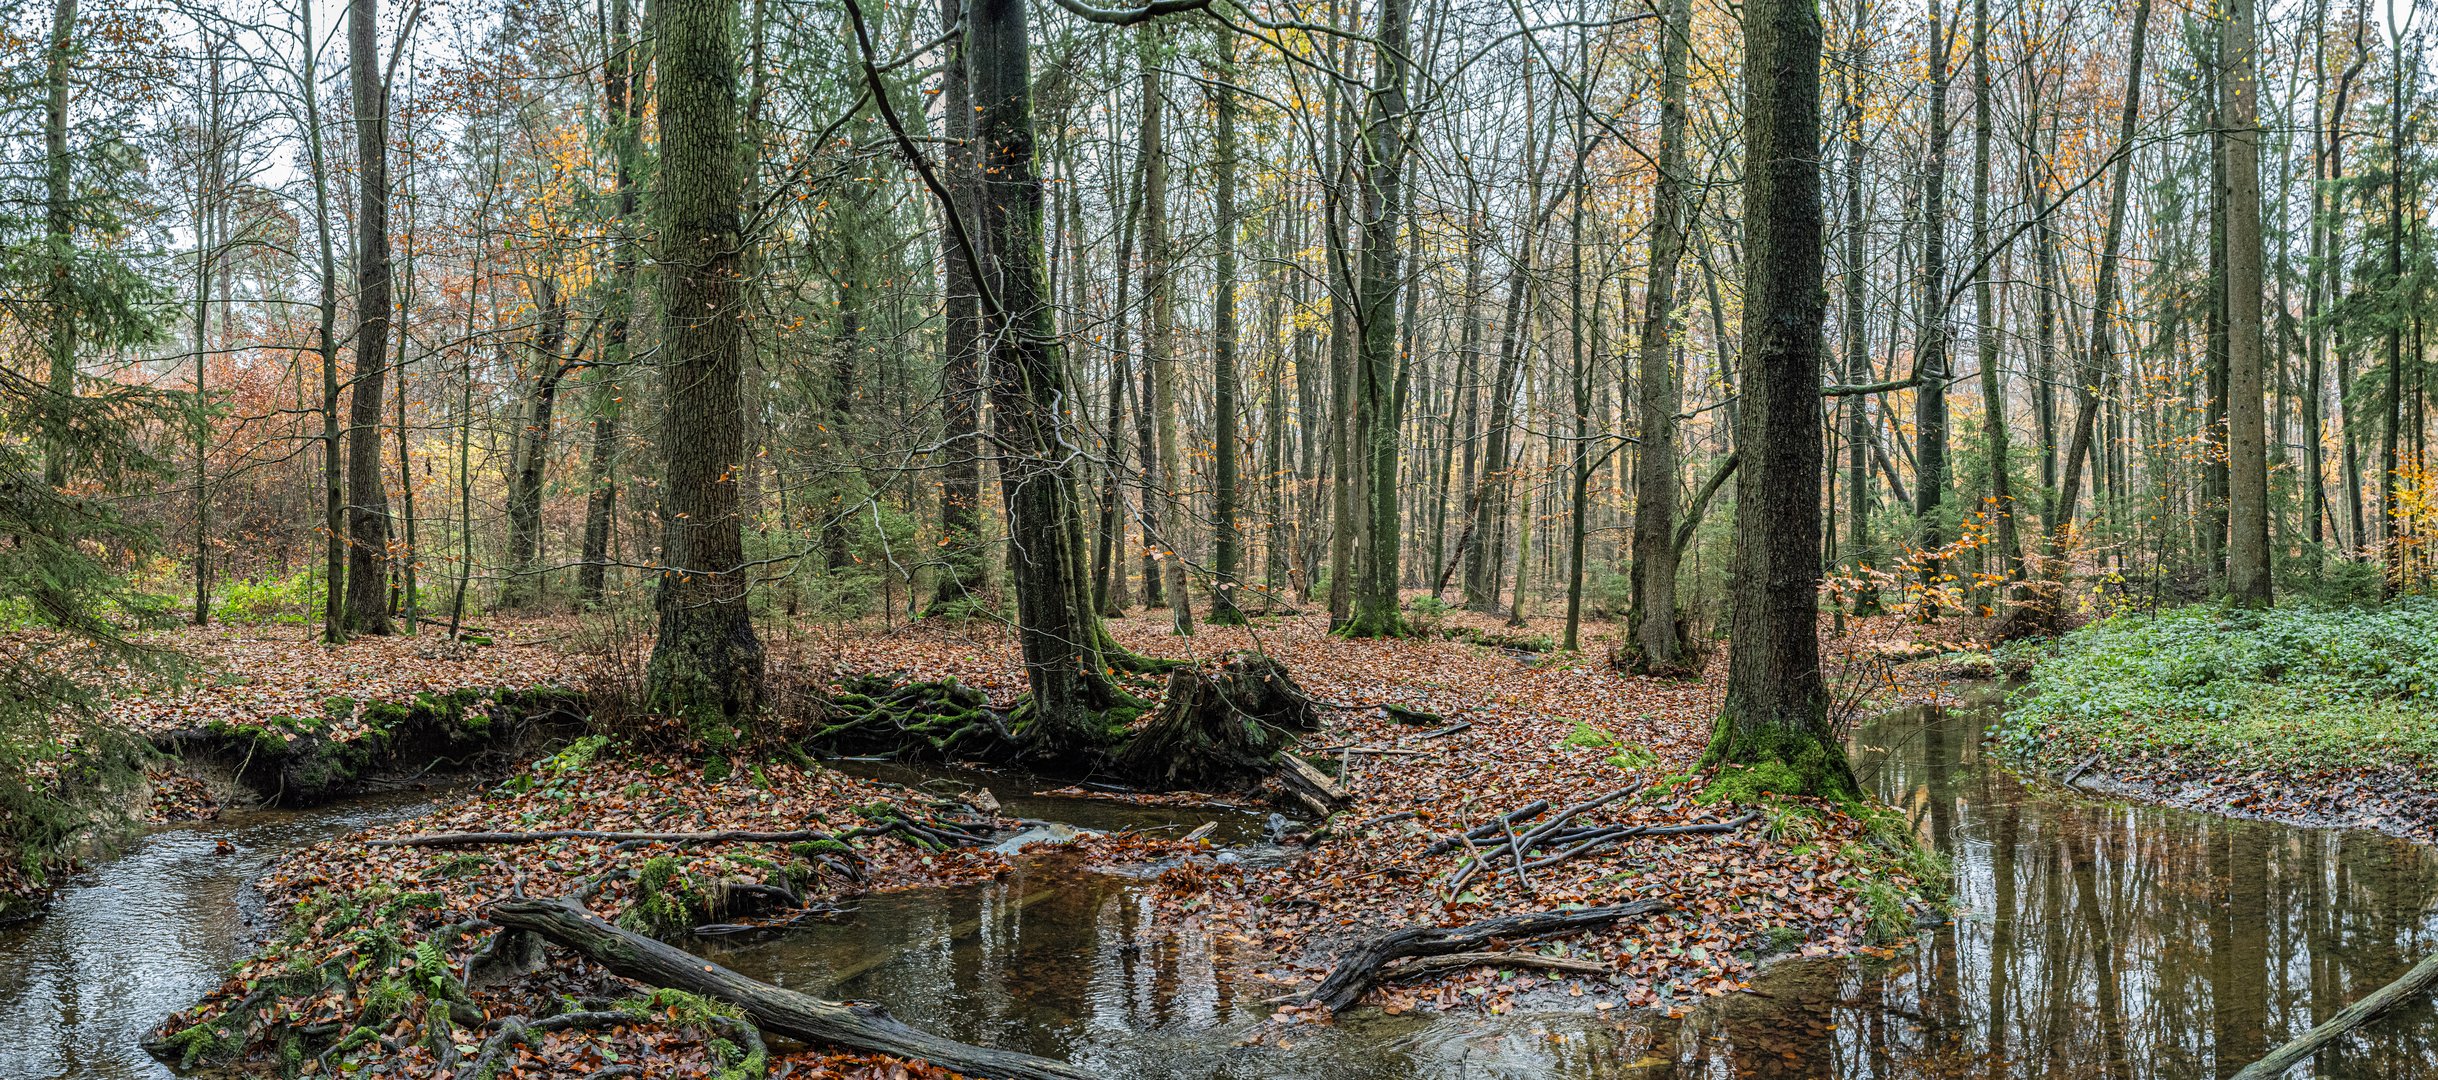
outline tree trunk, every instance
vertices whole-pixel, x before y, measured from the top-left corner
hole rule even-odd
[[[349,0],[349,64],[358,164],[358,209],[355,223],[357,284],[353,374],[349,413],[346,522],[348,551],[346,579],[346,628],[349,633],[382,635],[390,632],[386,587],[390,524],[381,466],[380,431],[392,303],[388,225],[387,98],[377,39],[379,0]]]
[[[1673,542],[1679,481],[1678,414],[1682,409],[1680,375],[1674,367],[1676,283],[1685,243],[1684,188],[1687,163],[1685,135],[1690,46],[1691,0],[1667,0],[1662,29],[1661,128],[1652,201],[1650,257],[1640,338],[1637,398],[1640,441],[1636,463],[1629,639],[1632,671],[1647,674],[1691,674],[1688,645],[1676,598],[1677,560]]]
[[[1015,1080],[1084,1080],[1089,1074],[1057,1062],[1017,1053],[958,1043],[903,1025],[875,1006],[830,1002],[748,978],[663,942],[617,927],[565,899],[523,900],[496,905],[490,914],[505,932],[531,932],[567,947],[625,977],[651,985],[678,989],[737,1004],[758,1027],[807,1042],[918,1059],[967,1075]],[[666,62],[668,72],[684,70],[678,63]]]
[[[1361,253],[1356,312],[1359,333],[1355,363],[1355,422],[1349,462],[1362,455],[1359,517],[1364,548],[1353,564],[1357,580],[1345,633],[1355,637],[1399,635],[1405,626],[1399,608],[1401,537],[1397,483],[1400,416],[1397,301],[1402,288],[1399,231],[1404,221],[1403,173],[1406,150],[1406,54],[1410,25],[1410,0],[1380,0],[1374,78],[1362,144]]]
[[[1140,414],[1150,421],[1158,470],[1146,479],[1144,512],[1150,560],[1145,568],[1158,576],[1158,593],[1170,606],[1173,632],[1185,636],[1194,632],[1192,608],[1185,575],[1183,483],[1185,479],[1178,431],[1174,315],[1175,254],[1167,220],[1167,154],[1164,142],[1165,103],[1160,36],[1150,23],[1139,26],[1142,90],[1140,144],[1144,162],[1144,284],[1148,311],[1144,363],[1148,392]]]
[[[2046,545],[2050,555],[2057,555],[2068,532],[2072,529],[2085,461],[2091,453],[2101,385],[2115,356],[2114,330],[2122,245],[2140,105],[2143,64],[2151,6],[2150,0],[2136,0],[2124,96],[2122,104],[2108,215],[2098,262],[2095,299],[2091,312],[2091,328],[2076,380],[2077,405],[2075,419],[2068,437],[2055,521]]]
[[[1860,791],[1828,724],[1829,695],[1821,671],[1816,620],[1821,518],[1823,324],[1825,319],[1822,222],[1818,171],[1821,31],[1815,0],[1752,0],[1745,7],[1745,302],[1738,435],[1741,468],[1737,477],[1736,574],[1732,595],[1733,648],[1727,689],[1706,762],[1754,767],[1771,790],[1854,798]]]
[[[989,343],[992,400],[1002,455],[999,473],[1012,536],[1009,559],[1017,602],[1018,635],[1032,697],[1019,733],[1047,756],[1095,752],[1111,736],[1098,713],[1118,698],[1106,674],[1107,635],[1093,607],[1075,488],[1065,447],[1072,441],[1058,407],[1071,397],[1042,274],[1042,188],[1034,164],[1030,54],[1024,0],[975,0],[969,9],[967,45],[979,148],[981,232],[985,271],[984,340]]]
[[[49,391],[62,403],[72,402],[77,394],[77,342],[80,325],[75,276],[73,167],[68,150],[68,109],[78,0],[55,0],[50,37],[46,45],[45,174],[45,296]],[[70,449],[69,419],[62,410],[44,453],[46,484],[56,489],[67,484]]]
[[[1213,148],[1214,230],[1213,362],[1214,366],[1214,464],[1211,622],[1238,625],[1245,620],[1237,605],[1241,551],[1237,522],[1240,483],[1238,335],[1236,293],[1238,271],[1236,190],[1238,101],[1228,84],[1237,77],[1233,33],[1218,27],[1212,44],[1217,57],[1211,68],[1216,127]]]
[[[1994,521],[1995,552],[1984,564],[1986,574],[2011,580],[2020,576],[2015,526],[2015,503],[2011,488],[2009,428],[1996,313],[1989,276],[1998,254],[1991,247],[1988,218],[1992,124],[1987,0],[1974,0],[1973,50],[1975,135],[1972,216],[1976,326],[1976,356],[1983,399],[1985,444],[1988,457],[1990,514]]]
[[[602,368],[590,385],[594,422],[587,466],[587,502],[579,583],[579,597],[586,606],[598,606],[604,598],[611,534],[614,527],[617,498],[617,464],[623,406],[616,383],[629,360],[632,317],[638,280],[633,227],[637,206],[636,174],[641,153],[636,97],[645,73],[630,28],[631,0],[612,0],[608,52],[604,74],[604,99],[613,164],[615,209],[611,285],[605,298]]]
[[[572,362],[565,355],[568,308],[557,282],[545,271],[531,279],[536,309],[536,329],[527,344],[532,370],[520,428],[512,432],[511,467],[508,478],[506,512],[508,523],[508,577],[501,587],[498,606],[511,610],[530,606],[540,597],[541,517],[543,489],[558,390]]]
[[[987,584],[988,564],[980,532],[980,316],[975,267],[944,217],[956,213],[973,223],[976,149],[973,144],[973,112],[967,79],[964,34],[950,45],[941,79],[945,136],[941,178],[951,197],[951,205],[942,207],[943,297],[942,370],[943,465],[939,515],[941,539],[930,611],[972,610],[976,592]],[[964,16],[965,0],[940,0],[941,25],[957,27]]]
[[[1845,353],[1845,380],[1857,386],[1872,382],[1866,309],[1868,269],[1865,262],[1866,206],[1863,193],[1865,146],[1862,133],[1868,82],[1864,75],[1870,61],[1866,0],[1855,0],[1851,32],[1853,44],[1844,80],[1847,97],[1844,123],[1846,224],[1843,325]],[[1847,486],[1847,562],[1858,583],[1854,606],[1856,615],[1871,615],[1880,611],[1879,592],[1866,577],[1873,568],[1869,515],[1872,504],[1868,474],[1868,454],[1872,440],[1871,395],[1853,395],[1843,404],[1848,462]]]
[[[1915,377],[1916,470],[1915,503],[1919,548],[1932,554],[1945,543],[1943,512],[1948,479],[1948,418],[1945,398],[1948,382],[1945,258],[1945,190],[1949,37],[1944,30],[1940,0],[1929,0],[1926,38],[1928,113],[1927,143],[1922,178],[1923,263],[1917,298]],[[1935,554],[1925,555],[1922,569],[1924,589],[1934,586],[1942,571]],[[1934,606],[1925,590],[1923,611],[1927,614]]]
[[[656,225],[662,274],[664,537],[657,601],[660,628],[647,669],[647,699],[654,710],[683,719],[700,734],[724,731],[749,722],[762,699],[763,652],[748,611],[738,474],[744,463],[746,420],[742,399],[740,172],[733,0],[653,0],[655,48],[663,74],[656,107],[662,135]]]
[[[2224,10],[2224,146],[2228,199],[2225,299],[2229,332],[2228,428],[2230,485],[2229,593],[2237,606],[2266,607],[2272,603],[2269,540],[2262,306],[2264,263],[2258,164],[2260,132],[2257,114],[2257,62],[2254,27],[2255,0],[2230,0]]]

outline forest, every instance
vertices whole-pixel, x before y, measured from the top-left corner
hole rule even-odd
[[[0,0],[0,1029],[0,1076],[813,1077],[2398,1077],[2438,1070],[2438,462],[2432,456],[2433,6],[2420,0],[1601,0]]]

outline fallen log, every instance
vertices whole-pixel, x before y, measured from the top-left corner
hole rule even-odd
[[[1531,912],[1498,917],[1455,928],[1420,926],[1403,928],[1358,941],[1341,953],[1336,965],[1306,999],[1337,1012],[1352,1006],[1380,976],[1382,969],[1392,961],[1476,951],[1493,940],[1536,937],[1593,928],[1666,908],[1658,900],[1641,900],[1626,904],[1582,909]]]
[[[1009,1080],[1085,1080],[1088,1074],[1058,1061],[956,1042],[904,1025],[876,1006],[828,1001],[757,981],[657,940],[619,928],[563,898],[502,901],[489,909],[489,918],[504,928],[530,931],[606,966],[614,973],[652,985],[682,990],[737,1004],[759,1028],[806,1042],[922,1060],[968,1075]]]
[[[1379,706],[1385,716],[1398,723],[1415,726],[1428,726],[1444,724],[1446,719],[1438,714],[1396,703],[1390,702]]]
[[[2277,1049],[2235,1074],[2234,1080],[2273,1080],[2313,1055],[2320,1049],[2438,980],[2438,954],[2421,961],[2399,978],[2342,1010],[2337,1015]]]

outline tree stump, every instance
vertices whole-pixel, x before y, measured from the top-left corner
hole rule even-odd
[[[1181,668],[1170,673],[1165,703],[1115,757],[1114,771],[1132,783],[1151,789],[1244,790],[1273,772],[1277,756],[1298,734],[1311,730],[1317,720],[1311,703],[1277,660],[1260,654],[1239,653],[1228,656],[1215,669]]]

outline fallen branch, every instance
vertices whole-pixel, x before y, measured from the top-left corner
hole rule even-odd
[[[2438,980],[2438,954],[2421,961],[2399,978],[2340,1011],[2336,1016],[2280,1047],[2236,1074],[2234,1080],[2272,1080],[2313,1055],[2320,1049]]]
[[[368,840],[368,846],[437,847],[528,844],[571,839],[628,842],[658,842],[683,844],[761,842],[780,843],[811,841],[839,841],[842,837],[830,833],[811,830],[760,831],[728,830],[705,832],[640,832],[576,829],[528,832],[468,832],[417,835],[393,839]]]
[[[1445,971],[1479,966],[1536,969],[1576,974],[1605,975],[1613,973],[1609,965],[1599,961],[1581,958],[1557,957],[1531,952],[1506,951],[1502,952],[1468,952],[1416,958],[1384,970],[1377,980],[1383,982],[1421,977]]]
[[[1664,909],[1665,905],[1658,900],[1643,900],[1625,904],[1593,908],[1532,912],[1498,917],[1456,928],[1406,927],[1359,941],[1341,953],[1337,964],[1306,999],[1337,1012],[1352,1006],[1379,977],[1382,969],[1392,961],[1475,951],[1493,940],[1535,937],[1593,928]]]
[[[1470,721],[1462,721],[1416,735],[1416,739],[1433,739],[1457,733],[1471,729],[1475,725]]]
[[[1442,837],[1427,846],[1424,853],[1428,855],[1437,854],[1463,845],[1463,840],[1487,840],[1499,833],[1506,824],[1528,820],[1547,810],[1550,804],[1546,799],[1533,801],[1486,824],[1472,828],[1456,837]]]
[[[754,980],[647,936],[626,931],[563,899],[506,901],[492,906],[488,916],[500,926],[531,931],[606,966],[616,974],[652,985],[683,990],[737,1004],[759,1028],[803,1041],[924,1060],[962,1074],[1010,1080],[1085,1080],[1087,1074],[1063,1063],[1020,1053],[958,1043],[905,1025],[875,1006],[828,1001]]]

